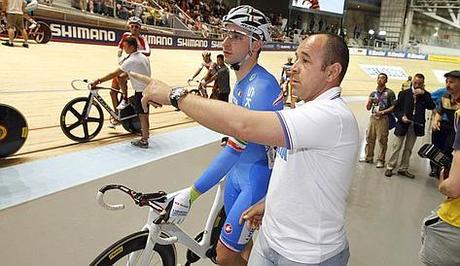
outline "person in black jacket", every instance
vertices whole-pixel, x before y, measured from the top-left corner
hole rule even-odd
[[[424,136],[425,132],[425,110],[432,110],[436,107],[429,92],[424,89],[424,82],[425,78],[423,74],[418,73],[414,77],[411,88],[406,90],[400,91],[394,109],[394,113],[398,120],[395,129],[394,133],[396,137],[392,146],[392,151],[389,162],[386,167],[385,176],[392,176],[393,174],[392,170],[396,168],[398,162],[400,150],[404,146],[402,157],[399,166],[398,174],[411,178],[416,177],[408,171],[409,165],[409,160],[417,137]]]

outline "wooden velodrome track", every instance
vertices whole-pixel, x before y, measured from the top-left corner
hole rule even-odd
[[[59,117],[62,109],[67,102],[76,97],[87,96],[88,92],[72,90],[70,80],[87,78],[94,79],[117,68],[116,47],[49,42],[45,45],[31,44],[30,49],[23,49],[18,42],[15,48],[0,46],[0,103],[8,104],[20,110],[26,118],[29,128],[29,135],[25,144],[17,154],[5,159],[0,159],[0,167],[21,163],[27,161],[54,156],[73,151],[95,147],[134,138],[121,127],[114,130],[107,128],[108,113],[104,114],[106,121],[101,132],[92,142],[77,144],[67,138],[61,131],[59,124]],[[441,69],[448,70],[458,68],[455,64],[414,60],[358,56],[352,56],[348,73],[343,84],[344,95],[367,95],[375,86],[375,80],[361,70],[358,64],[366,64],[400,66],[409,74],[420,72],[425,74],[427,89],[432,90],[443,85],[434,76],[432,69]],[[201,51],[154,49],[150,57],[153,77],[158,78],[172,85],[185,85],[187,79],[195,72],[201,61]],[[151,135],[162,131],[175,129],[179,127],[194,125],[193,121],[181,112],[175,112],[170,106],[150,111]],[[263,52],[260,59],[261,64],[278,77],[281,71],[281,67],[292,52]],[[400,80],[390,80],[387,86],[399,92]],[[108,92],[101,92],[104,98],[109,102]],[[235,83],[235,75],[231,73],[231,84]],[[212,57],[214,61],[218,52],[213,52]],[[109,82],[103,85],[110,86]]]

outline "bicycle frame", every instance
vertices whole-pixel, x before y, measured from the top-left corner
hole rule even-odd
[[[147,221],[142,230],[148,230],[149,232],[146,245],[141,257],[139,259],[140,251],[131,253],[127,265],[133,265],[133,262],[137,262],[141,259],[141,266],[147,266],[153,254],[155,244],[166,245],[173,245],[176,243],[180,243],[192,251],[201,258],[207,258],[207,251],[209,250],[211,243],[211,235],[215,220],[223,206],[223,193],[224,179],[219,182],[216,194],[208,217],[203,232],[202,240],[198,242],[191,236],[185,232],[178,225],[170,223],[164,223],[156,224],[155,221],[160,215],[156,210],[150,208]],[[166,235],[167,237],[162,236],[162,233]],[[167,196],[173,195],[175,193],[172,193]]]
[[[88,118],[91,110],[92,104],[94,100],[104,107],[105,110],[115,119],[119,121],[121,121],[132,118],[137,116],[137,114],[135,114],[128,116],[122,118],[113,110],[111,108],[98,93],[98,89],[93,89],[95,90],[91,90],[89,96],[88,95],[89,100],[86,112],[85,118]]]

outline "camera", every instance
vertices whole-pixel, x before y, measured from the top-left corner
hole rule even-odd
[[[439,167],[443,167],[448,170],[451,166],[452,162],[452,157],[449,153],[448,155],[444,154],[441,150],[432,144],[425,144],[419,149],[418,154],[420,157],[429,159],[432,163]]]

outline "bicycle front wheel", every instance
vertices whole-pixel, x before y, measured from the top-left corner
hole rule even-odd
[[[88,114],[90,98],[86,97],[78,97],[66,104],[61,113],[60,120],[60,125],[63,132],[70,139],[77,142],[85,142],[94,138],[101,130],[103,125],[104,119],[102,108],[94,100],[89,113]]]
[[[141,231],[132,234],[118,241],[102,252],[90,265],[91,266],[125,265],[141,265],[141,258],[144,251],[148,235],[148,231]],[[152,253],[149,265],[153,265],[176,266],[176,252],[173,245],[169,245],[165,246],[156,244]]]

